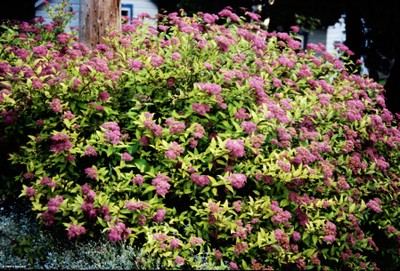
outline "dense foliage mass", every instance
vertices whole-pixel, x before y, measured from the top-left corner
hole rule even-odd
[[[113,32],[93,51],[78,42],[74,33],[61,31],[64,22],[26,24],[5,28],[1,36],[0,69],[0,130],[2,159],[9,169],[3,172],[2,194],[10,198],[20,196],[29,199],[43,226],[62,232],[71,240],[105,234],[111,242],[129,242],[141,247],[150,256],[160,258],[163,268],[196,268],[205,261],[232,269],[257,269],[376,270],[387,267],[400,266],[399,253],[400,232],[399,185],[400,132],[392,115],[385,107],[384,89],[371,79],[347,72],[349,49],[338,43],[338,54],[328,53],[322,44],[309,44],[305,50],[296,38],[296,26],[292,33],[268,32],[257,21],[257,15],[249,12],[241,18],[227,8],[216,14],[202,13],[189,17],[174,13],[159,17],[157,23],[144,15],[123,25],[122,32]],[[138,259],[138,267],[146,268]]]

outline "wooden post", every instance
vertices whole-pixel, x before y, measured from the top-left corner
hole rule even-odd
[[[121,0],[80,0],[79,25],[79,41],[83,43],[90,48],[94,49],[98,43],[103,43],[103,38],[111,31],[117,30],[118,32],[121,28]]]

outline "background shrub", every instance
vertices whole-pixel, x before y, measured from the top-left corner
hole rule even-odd
[[[105,233],[111,242],[124,242],[143,247],[144,255],[159,258],[162,268],[201,268],[205,259],[212,265],[222,265],[232,269],[375,269],[400,265],[398,257],[399,131],[395,120],[385,106],[384,89],[370,78],[348,73],[345,65],[357,65],[347,60],[352,51],[338,43],[338,54],[327,53],[322,44],[310,44],[304,51],[293,27],[293,33],[269,32],[264,30],[252,12],[240,17],[227,8],[216,14],[197,14],[191,18],[175,13],[160,17],[156,26],[144,16],[124,25],[121,33],[112,33],[92,51],[76,41],[74,33],[60,32],[48,39],[44,36],[50,26],[39,23],[8,28],[2,35],[0,106],[4,161],[9,164],[9,174],[16,178],[4,180],[3,193],[9,198],[20,196],[29,200],[42,225],[73,240],[95,237]],[[150,268],[145,261],[140,267]]]

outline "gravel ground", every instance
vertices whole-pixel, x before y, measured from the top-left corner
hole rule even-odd
[[[135,264],[135,260],[138,253],[134,248],[120,243],[114,244],[109,242],[103,238],[96,241],[90,241],[80,242],[78,247],[75,243],[66,243],[40,228],[34,214],[30,211],[28,206],[20,202],[9,205],[3,202],[0,206],[0,269],[49,269],[91,270],[95,269],[102,270],[106,269],[119,270],[127,270],[138,269]],[[15,243],[19,243],[19,251],[16,250]]]

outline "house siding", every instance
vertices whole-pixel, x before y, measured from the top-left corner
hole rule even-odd
[[[346,37],[345,18],[342,16],[336,24],[332,26],[329,26],[327,30],[327,38],[326,42],[327,50],[331,52],[335,51],[334,44],[337,43],[344,43],[346,39]]]

